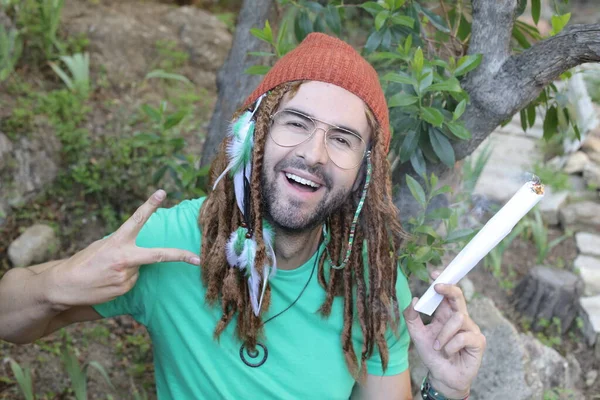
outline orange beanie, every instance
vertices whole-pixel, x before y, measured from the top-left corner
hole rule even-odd
[[[330,83],[348,90],[363,100],[370,108],[382,129],[383,139],[387,150],[389,149],[390,135],[388,110],[384,94],[379,81],[378,75],[373,67],[355,50],[348,44],[338,39],[322,33],[311,33],[293,50],[280,59],[266,75],[261,83],[245,101],[243,108],[249,107],[263,94],[283,83],[301,80],[310,80]]]

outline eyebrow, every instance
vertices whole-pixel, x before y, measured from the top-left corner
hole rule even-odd
[[[298,113],[303,114],[321,122],[329,124],[336,127],[344,129],[364,139],[362,135],[356,130],[350,127],[342,125],[331,123],[326,122],[318,119],[310,114],[304,111],[294,108],[286,108],[283,110],[293,111]]]

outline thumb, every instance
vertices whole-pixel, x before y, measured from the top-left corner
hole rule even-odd
[[[424,331],[425,327],[421,318],[418,312],[414,308],[415,305],[419,298],[414,297],[409,305],[403,312],[404,318],[411,337],[419,336],[419,333]]]

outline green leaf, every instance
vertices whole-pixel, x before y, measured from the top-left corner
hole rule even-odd
[[[268,57],[275,56],[275,54],[271,52],[265,52],[258,51],[254,52],[248,52],[247,54],[249,55],[261,57]]]
[[[394,9],[396,10],[400,8],[404,5],[406,0],[395,0],[394,3]]]
[[[270,44],[271,44],[271,41],[267,34],[261,29],[257,28],[251,28],[250,33],[257,38],[261,40]]]
[[[565,13],[567,14],[559,15],[555,15],[551,17],[552,28],[551,35],[555,35],[562,31],[569,21],[571,16],[571,13]]]
[[[423,73],[421,76],[419,80],[419,90],[418,88],[419,93],[424,93],[431,85],[433,81],[433,73],[430,67],[423,69]]]
[[[297,42],[301,42],[309,33],[313,32],[313,24],[307,12],[303,10],[301,10],[295,19],[294,30]]]
[[[426,16],[434,27],[440,31],[444,33],[450,33],[450,30],[447,25],[443,18],[436,14],[426,8],[422,7],[419,6],[420,11]]]
[[[394,15],[391,17],[391,21],[396,25],[405,26],[412,29],[414,26],[415,20],[410,17],[403,15]]]
[[[460,19],[460,23],[459,27],[457,31],[457,36],[460,40],[464,41],[468,38],[471,33],[471,29],[472,27],[470,22],[465,18],[464,14],[462,14]]]
[[[458,229],[451,232],[446,236],[445,241],[448,243],[452,243],[461,241],[465,240],[475,232],[471,229]]]
[[[536,110],[535,105],[531,104],[527,107],[527,111],[528,121],[529,127],[533,127],[535,123],[536,117]]]
[[[531,10],[532,18],[535,24],[537,25],[539,21],[540,16],[541,4],[541,0],[531,0]]]
[[[435,190],[431,193],[431,196],[432,198],[438,195],[450,192],[452,192],[452,188],[450,186],[446,185],[442,187]]]
[[[467,55],[460,58],[457,64],[457,68],[454,72],[454,76],[461,76],[469,72],[479,66],[481,62],[482,58],[482,54],[477,54],[475,55]]]
[[[467,102],[467,101],[468,100],[464,99],[460,101],[456,107],[453,113],[453,120],[458,120],[463,114],[466,108]]]
[[[521,16],[524,12],[526,8],[527,4],[527,0],[517,0],[517,6],[515,11],[516,17]]]
[[[378,31],[376,30],[371,33],[368,38],[364,48],[366,53],[368,54],[376,50],[380,45],[383,39],[383,33],[382,31]]]
[[[400,161],[403,163],[409,160],[412,156],[418,145],[420,130],[410,130],[406,135],[402,143],[402,146],[400,150]]]
[[[382,80],[405,84],[414,85],[417,83],[415,79],[408,75],[402,72],[403,73],[388,73],[382,77]]]
[[[407,35],[404,45],[404,52],[407,56],[408,55],[410,54],[410,50],[412,46],[412,43],[413,39],[412,34],[408,34],[410,35]]]
[[[440,91],[459,92],[463,92],[459,82],[456,78],[452,77],[442,82],[436,83],[430,86],[426,91]]]
[[[454,151],[450,142],[443,134],[436,129],[431,128],[433,129],[429,129],[429,136],[432,147],[435,153],[443,163],[449,167],[453,167],[455,163],[455,156]]]
[[[323,6],[319,3],[315,1],[310,1],[306,3],[305,4],[307,8],[308,8],[315,13],[319,13],[323,10]]]
[[[450,131],[451,131],[453,135],[460,139],[465,140],[470,139],[472,135],[470,131],[466,129],[466,127],[461,123],[457,121],[447,122],[447,126]]]
[[[157,109],[150,106],[144,103],[141,107],[142,111],[152,119],[155,123],[159,123],[162,119],[162,115]]]
[[[415,52],[412,65],[414,70],[418,73],[420,73],[423,67],[424,60],[423,55],[422,49],[419,47]]]
[[[434,220],[437,219],[447,219],[452,215],[452,211],[450,208],[444,207],[440,207],[430,212],[426,215],[426,219]]]
[[[417,147],[412,154],[410,159],[411,165],[417,174],[421,176],[425,176],[426,172],[426,163],[421,149]]]
[[[384,11],[379,12],[375,18],[375,22],[374,20],[376,30],[379,31],[384,24],[389,14],[390,13],[386,10],[382,10]]]
[[[145,79],[159,78],[160,79],[174,80],[182,82],[186,84],[191,85],[192,84],[190,80],[181,74],[169,73],[160,69],[158,69],[150,72],[146,75]]]
[[[424,120],[437,127],[442,126],[444,119],[442,112],[435,108],[429,107],[423,107],[422,110],[422,116]]]
[[[325,14],[325,18],[328,26],[335,34],[339,36],[341,35],[342,27],[341,20],[338,8],[331,5],[327,5],[327,11]]]
[[[272,67],[260,65],[255,65],[248,68],[244,71],[245,74],[252,75],[265,75],[271,68]]]
[[[527,131],[527,108],[526,110],[525,108],[520,110],[520,120],[521,126],[524,132]]]
[[[548,141],[554,135],[558,132],[558,111],[556,106],[551,106],[548,110],[544,119],[543,128],[543,136],[544,140]]]
[[[163,126],[163,129],[167,130],[172,128],[179,124],[182,120],[187,114],[187,110],[184,109],[177,112],[167,117]]]
[[[415,261],[418,262],[427,262],[431,257],[432,256],[431,247],[427,246],[421,246],[417,251],[414,256]]]
[[[431,226],[427,225],[421,225],[414,229],[411,233],[422,233],[434,238],[439,238],[439,235]]]
[[[419,204],[424,208],[426,204],[426,198],[425,193],[422,187],[414,178],[407,174],[406,177],[406,182],[412,195]]]
[[[402,106],[406,106],[417,103],[418,101],[418,97],[416,96],[410,95],[403,92],[400,92],[391,97],[388,101],[388,107],[390,108]]]
[[[524,49],[531,47],[531,45],[528,39],[527,38],[520,29],[518,24],[515,24],[513,28],[512,35],[514,39],[518,42],[520,46]]]
[[[273,37],[272,30],[271,28],[268,20],[265,21],[265,26],[263,30],[265,36],[270,44],[273,44]]]
[[[370,1],[362,4],[359,6],[368,12],[372,15],[376,15],[378,13],[382,10],[383,10],[383,7],[376,2],[372,1]]]

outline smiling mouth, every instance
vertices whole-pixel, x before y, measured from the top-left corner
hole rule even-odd
[[[303,178],[291,173],[285,173],[285,176],[290,184],[303,191],[307,191],[314,192],[319,189],[322,185],[307,179]]]

